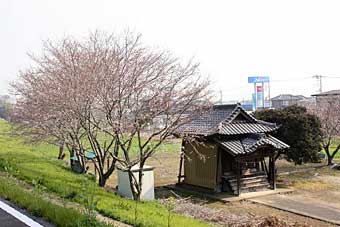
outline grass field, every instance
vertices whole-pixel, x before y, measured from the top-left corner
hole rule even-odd
[[[137,205],[137,217],[133,211],[137,204],[133,201],[122,198],[114,193],[96,186],[94,181],[90,176],[74,174],[64,162],[56,159],[57,155],[57,149],[55,146],[46,144],[32,145],[25,144],[18,138],[9,137],[10,125],[1,119],[0,124],[0,170],[8,173],[13,176],[34,186],[38,186],[43,190],[68,200],[84,205],[83,195],[87,193],[93,194],[96,202],[93,208],[102,214],[120,221],[142,227],[158,227],[167,226],[168,209],[157,202],[139,202]],[[206,223],[176,214],[172,214],[171,225],[176,227],[187,226],[203,227],[210,226]],[[94,187],[94,191],[89,189]],[[174,147],[178,145],[170,145]]]

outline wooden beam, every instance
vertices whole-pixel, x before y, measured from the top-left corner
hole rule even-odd
[[[219,173],[218,172],[219,168],[220,154],[220,149],[217,148],[217,161],[216,170],[215,175],[216,173],[215,178],[215,191],[216,191],[218,184],[219,179],[218,178]],[[222,186],[222,191],[223,189],[223,185]],[[223,182],[221,183],[223,184]]]
[[[275,165],[275,159],[276,158],[272,157],[272,170],[273,168],[272,173],[272,189],[275,190],[276,188],[276,180]]]
[[[268,164],[268,177],[270,184],[272,180],[272,166],[271,157],[269,157]]]
[[[269,173],[265,159],[263,159],[264,170],[265,170],[267,176],[268,182],[270,179]]]
[[[239,161],[237,159],[237,195],[239,196],[241,192],[241,188],[240,190],[241,184],[240,184],[241,182],[241,166]]]
[[[182,169],[184,158],[184,139],[182,139],[181,150],[180,157],[179,170],[178,179],[178,183],[181,183],[181,178],[183,177],[182,173]]]

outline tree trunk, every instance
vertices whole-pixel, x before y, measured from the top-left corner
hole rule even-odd
[[[333,160],[337,153],[339,152],[340,148],[340,144],[338,144],[338,146],[336,148],[332,153],[328,159],[328,165],[333,165]],[[330,154],[329,151],[328,153]]]
[[[70,164],[71,166],[75,163],[74,162],[71,158],[75,156],[74,155],[75,153],[73,148],[69,149],[70,151]]]
[[[110,165],[109,160],[108,158],[107,162],[108,162],[107,166],[107,170],[106,173],[104,168],[105,164],[105,160],[103,161],[100,159],[95,159],[99,161],[95,162],[97,161],[93,160],[93,164],[95,168],[95,171],[98,172],[99,177],[98,184],[100,187],[104,187],[106,184],[107,179],[109,178],[115,169],[116,165],[115,166],[116,161],[117,160],[113,159]]]
[[[327,165],[329,166],[333,165],[333,158],[330,156],[328,156],[327,161]]]
[[[141,160],[138,173],[139,173],[138,187],[137,194],[137,200],[138,200],[142,199],[139,197],[141,197],[142,189],[143,182],[144,168],[145,160]]]
[[[138,198],[137,194],[138,194],[137,190],[138,190],[136,186],[137,185],[136,178],[134,176],[132,171],[131,170],[130,168],[128,171],[129,178],[130,188],[130,189],[134,200],[138,200]]]
[[[107,177],[104,175],[99,175],[99,179],[98,184],[100,187],[104,187],[106,185]]]
[[[65,156],[64,149],[64,144],[62,141],[59,145],[59,151],[58,158],[59,160],[63,160]]]
[[[326,153],[327,157],[327,165],[330,166],[333,164],[333,157],[330,153],[329,149],[329,145],[325,145],[327,146],[324,146],[324,149]]]

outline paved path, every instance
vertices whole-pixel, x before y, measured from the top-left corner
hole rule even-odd
[[[9,203],[2,200],[0,200],[0,226],[3,227],[51,227],[53,226],[48,223],[42,225],[35,221],[27,215],[25,211],[18,209],[15,208],[9,205]]]
[[[320,220],[335,224],[340,225],[340,207],[332,207],[330,204],[322,203],[318,200],[307,198],[300,196],[279,194],[277,195],[273,195],[249,199],[251,201],[276,208],[282,210],[309,217]]]
[[[1,208],[0,210],[0,225],[3,227],[27,227],[29,226],[25,224],[3,210]]]

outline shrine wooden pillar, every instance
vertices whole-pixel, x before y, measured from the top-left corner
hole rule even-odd
[[[276,180],[275,165],[275,159],[276,158],[272,157],[272,189],[275,190],[276,188]]]
[[[182,139],[181,150],[180,157],[179,170],[178,179],[178,183],[181,183],[181,179],[185,176],[182,175],[182,170],[184,159],[184,139]]]
[[[239,160],[236,160],[237,168],[237,195],[239,196],[241,193],[241,165]]]
[[[275,160],[274,156],[270,156],[269,159],[269,167],[270,177],[271,189],[275,190],[276,188],[276,181],[275,166]]]

